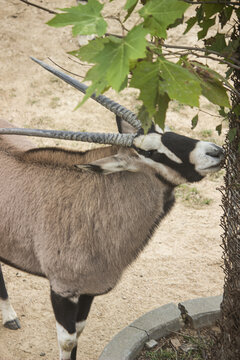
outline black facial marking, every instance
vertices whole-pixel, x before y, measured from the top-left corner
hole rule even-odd
[[[179,158],[184,162],[189,162],[189,155],[191,152],[195,147],[198,141],[199,140],[192,139],[188,137],[171,132],[167,132],[162,135],[162,136],[161,140],[163,144],[164,145]]]
[[[178,173],[185,179],[190,182],[194,182],[199,181],[204,177],[198,173],[195,169],[195,166],[189,162],[189,160],[179,164],[174,161],[170,159],[164,154],[158,153],[156,150],[151,157],[152,160],[161,164],[165,165],[174,170]]]
[[[166,154],[158,152],[157,150],[144,151],[144,150],[136,148],[137,152],[147,158],[149,158],[158,163],[165,165],[174,170],[183,178],[190,182],[200,181],[204,177],[195,170],[195,165],[190,163],[189,156],[196,146],[198,140],[193,139],[171,132],[167,132],[161,135],[161,140],[164,146],[167,148],[180,159],[183,163],[178,163],[170,159]],[[168,182],[165,178],[165,183]],[[163,178],[160,180],[163,181]]]
[[[6,300],[8,299],[8,295],[4,280],[1,266],[0,264],[0,297],[1,299]]]

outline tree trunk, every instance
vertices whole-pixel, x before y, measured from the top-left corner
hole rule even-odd
[[[236,360],[240,359],[240,98],[236,95],[232,95],[232,110],[229,117],[229,133],[226,139],[224,147],[226,157],[225,164],[226,174],[224,180],[224,185],[221,189],[222,195],[222,206],[224,214],[221,219],[221,226],[224,231],[222,238],[223,257],[224,263],[223,269],[225,274],[223,301],[221,305],[221,314],[220,323],[221,333],[217,342],[217,346],[213,348],[211,358],[215,360]],[[240,93],[240,70],[234,70],[232,77],[235,89]],[[233,39],[239,39],[240,33],[240,23],[238,22],[234,29],[232,36]],[[240,59],[240,44],[236,53],[238,61]]]

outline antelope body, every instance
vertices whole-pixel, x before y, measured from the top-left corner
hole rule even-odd
[[[84,153],[55,148],[36,148],[24,138],[16,135],[0,135],[0,261],[25,271],[48,278],[50,283],[52,304],[57,324],[57,332],[60,351],[60,360],[76,360],[77,340],[84,326],[94,296],[106,293],[116,285],[126,267],[134,260],[150,239],[161,220],[168,212],[174,204],[174,188],[181,183],[199,181],[208,173],[219,170],[223,154],[222,149],[214,144],[196,140],[170,132],[162,133],[159,127],[154,125],[146,136],[140,131],[134,136],[130,147],[112,146],[88,151]],[[0,304],[4,325],[15,329],[20,326],[9,300],[0,268]],[[125,132],[125,122],[119,119],[118,125],[121,132]],[[0,127],[7,128],[12,126],[1,120]],[[132,130],[128,123],[128,130]]]

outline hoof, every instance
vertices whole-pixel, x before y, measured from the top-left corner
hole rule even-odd
[[[20,322],[17,317],[16,319],[8,321],[4,324],[4,328],[5,327],[12,330],[17,330],[21,328]]]

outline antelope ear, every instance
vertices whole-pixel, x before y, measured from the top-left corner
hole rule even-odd
[[[137,130],[127,122],[120,117],[121,116],[116,115],[116,120],[119,133],[126,133],[133,134],[137,132]]]
[[[74,166],[82,170],[90,172],[101,173],[106,175],[118,172],[125,171],[136,172],[137,168],[131,160],[127,157],[123,157],[122,155],[118,154],[116,155],[100,159],[88,164],[84,164],[76,165]]]

